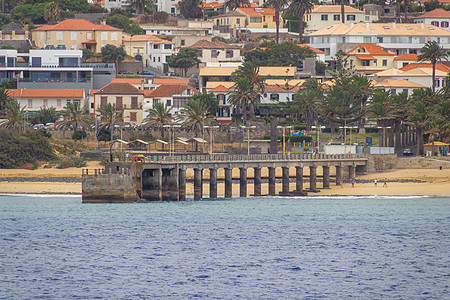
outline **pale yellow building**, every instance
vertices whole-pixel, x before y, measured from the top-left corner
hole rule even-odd
[[[380,46],[375,45],[370,43],[364,43],[359,45],[351,50],[347,52],[350,60],[350,65],[355,68],[359,72],[365,74],[371,74],[392,68],[394,67],[394,54],[386,51]]]
[[[68,19],[54,25],[45,25],[33,30],[32,31],[32,41],[37,48],[55,49],[70,49],[74,50],[85,49],[89,49],[95,53],[100,53],[103,46],[108,45],[114,45],[118,47],[122,45],[122,30],[105,24],[99,25],[83,19]]]
[[[304,21],[308,24],[305,28],[305,33],[310,33],[315,31],[337,23],[341,23],[341,5],[314,5],[314,6],[310,13],[304,15]],[[373,20],[369,19],[374,16],[365,16],[364,12],[354,8],[350,6],[344,6],[344,11],[345,23],[351,23],[368,22]]]

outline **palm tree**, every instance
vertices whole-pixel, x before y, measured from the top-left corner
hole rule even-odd
[[[71,102],[66,104],[66,106],[60,114],[64,117],[64,121],[58,122],[62,127],[69,128],[71,127],[74,131],[77,131],[79,127],[83,128],[86,127],[87,121],[88,116],[86,112],[82,110],[80,104],[77,102]]]
[[[162,126],[170,124],[172,120],[171,111],[172,107],[168,107],[164,104],[158,102],[153,105],[153,108],[147,110],[148,114],[146,118],[143,121],[148,123],[146,125],[147,127],[152,125],[160,128],[161,136],[162,139],[164,139],[164,127]]]
[[[122,122],[122,111],[117,111],[115,105],[110,103],[101,106],[98,110],[99,114],[100,113],[103,124],[102,127],[110,131],[111,142],[112,140],[113,142],[113,136],[115,125],[123,123]]]
[[[276,33],[276,42],[278,45],[279,41],[279,37],[280,15],[280,10],[283,10],[286,5],[287,7],[287,5],[289,1],[287,0],[269,0],[265,3],[270,7],[271,7],[275,9],[275,13]]]
[[[318,114],[318,103],[323,100],[324,92],[323,87],[321,83],[315,78],[309,78],[302,84],[301,89],[297,94],[294,101],[294,105],[298,111],[302,112],[303,117],[304,116],[308,131],[310,131],[312,123],[317,122]]]
[[[3,86],[4,87],[0,87],[0,117],[4,115],[6,113],[5,108],[6,110],[6,104],[11,100],[11,96],[10,98],[7,88]]]
[[[253,114],[257,106],[259,105],[260,97],[259,93],[253,88],[250,79],[246,77],[241,77],[236,79],[228,98],[229,102],[235,107],[237,111],[242,114],[243,118],[244,125],[247,124],[247,113]]]
[[[183,124],[189,127],[194,130],[196,136],[198,136],[202,129],[206,119],[209,113],[210,106],[203,98],[199,97],[190,98],[180,112],[184,115],[184,120]]]
[[[129,5],[136,10],[137,14],[144,14],[145,10],[145,7],[152,4],[153,1],[147,0],[128,0]]]
[[[1,126],[3,127],[10,128],[16,130],[20,129],[20,125],[24,124],[25,114],[26,114],[25,110],[25,106],[22,108],[20,108],[20,104],[16,101],[14,100],[10,100],[6,103],[5,108],[6,115],[5,113],[5,115],[7,120],[2,123]]]
[[[383,91],[377,91],[373,96],[368,106],[367,113],[367,117],[371,119],[376,120],[378,127],[387,125],[386,123],[390,121],[394,117],[394,113],[389,92]],[[379,142],[380,146],[384,146],[385,136],[385,132],[384,130],[379,133]]]
[[[264,83],[266,79],[259,75],[259,67],[251,63],[245,62],[244,64],[239,67],[236,71],[232,73],[231,80],[235,81],[239,78],[244,78],[242,77],[249,79],[250,84],[252,89],[256,90],[260,93],[264,93],[265,85]]]
[[[432,42],[427,42],[419,51],[418,61],[423,61],[427,60],[431,61],[432,65],[432,88],[433,94],[435,91],[435,77],[436,63],[444,59],[447,59],[448,53],[440,46],[434,41],[430,41]]]
[[[303,41],[304,21],[303,22],[304,15],[310,12],[314,6],[313,1],[309,0],[293,0],[290,4],[289,8],[292,14],[300,16],[299,17],[299,42],[302,43]]]
[[[225,7],[229,9],[230,10],[234,10],[240,7],[248,7],[250,3],[250,1],[248,0],[229,0],[225,2]]]

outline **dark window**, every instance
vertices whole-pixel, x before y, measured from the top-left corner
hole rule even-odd
[[[340,21],[340,15],[334,15],[334,21]]]
[[[184,46],[185,44],[185,40],[181,40],[181,46]]]
[[[169,98],[167,101],[166,99],[166,105],[167,107],[172,106],[172,102]]]
[[[382,63],[383,66],[387,66],[387,60],[383,60]]]
[[[107,97],[101,97],[101,101],[100,105],[101,107],[107,104]]]
[[[137,109],[138,107],[138,98],[136,97],[132,97],[131,100],[131,108],[133,109]]]
[[[347,20],[350,21],[355,21],[356,20],[356,16],[354,15],[347,15]]]
[[[323,21],[327,21],[328,19],[328,15],[324,14],[322,15],[321,16],[321,20]]]
[[[42,61],[41,57],[32,57],[32,67],[41,67],[42,63]]]
[[[137,113],[135,112],[131,112],[130,115],[130,121],[132,122],[136,122],[137,120]]]
[[[164,49],[172,49],[172,44],[164,44]]]
[[[370,66],[370,60],[363,60],[362,62],[362,66]]]
[[[123,107],[123,98],[121,97],[116,97],[116,109],[122,109]]]

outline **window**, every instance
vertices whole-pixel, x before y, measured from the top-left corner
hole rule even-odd
[[[370,22],[370,16],[367,16],[366,14],[365,18],[365,22]]]
[[[404,62],[403,62],[402,66],[404,67],[408,65],[410,63]]]
[[[42,61],[41,57],[32,57],[32,67],[41,67]]]
[[[435,80],[435,85],[436,87],[440,87],[440,80],[438,79]]]
[[[131,112],[130,115],[130,121],[132,122],[136,122],[137,120],[137,113],[135,112]]]
[[[108,33],[106,32],[101,32],[101,40],[107,40],[108,38]]]
[[[431,25],[439,27],[439,22],[437,21],[433,21],[432,20]]]
[[[77,32],[71,32],[71,40],[77,40]]]
[[[158,62],[161,62],[161,57],[158,57]]]
[[[408,90],[409,89],[403,89],[403,92],[407,97],[409,92]]]
[[[370,60],[363,60],[362,62],[362,66],[370,66]]]
[[[57,107],[61,107],[62,100],[61,99],[57,99]]]
[[[56,40],[63,40],[63,32],[56,32]]]
[[[40,39],[42,40],[46,40],[46,36],[45,32],[41,32],[40,35]]]
[[[48,107],[48,99],[43,99],[43,105],[44,107]]]
[[[175,14],[175,8],[173,7],[171,7],[171,14]]]
[[[138,98],[136,97],[131,97],[131,108],[134,109],[138,109]]]
[[[28,105],[27,103],[28,108],[32,108],[33,107],[33,103],[32,99],[28,99]]]
[[[217,98],[219,102],[219,104],[223,104],[224,105],[226,104],[226,100],[224,99],[226,99],[224,94],[221,94],[217,95]]]
[[[167,64],[168,61],[171,56],[169,55],[165,57],[165,61]]]
[[[387,66],[387,60],[383,60],[382,62],[382,66]]]
[[[172,44],[164,44],[164,49],[172,49]]]
[[[226,58],[233,58],[233,50],[226,50]]]
[[[250,23],[260,23],[262,22],[262,18],[260,17],[251,17],[250,19]]]
[[[240,25],[240,18],[236,18],[236,24],[239,25]]]
[[[447,28],[449,27],[449,22],[447,21],[442,21],[440,27]]]
[[[117,32],[112,32],[111,35],[111,40],[117,40],[118,39],[118,35]]]
[[[159,49],[159,45],[158,44],[154,44],[153,47],[153,49]]]
[[[371,43],[371,37],[364,37],[364,43]]]
[[[101,97],[101,101],[100,106],[101,107],[107,104],[107,97]]]
[[[172,106],[172,101],[173,100],[169,99],[167,100],[166,101],[166,105],[167,107]]]
[[[274,101],[278,101],[279,99],[279,94],[272,94],[274,93],[270,94],[270,100]]]
[[[181,40],[181,46],[185,46],[185,40]]]
[[[396,89],[390,89],[391,96],[392,95],[396,95]]]
[[[87,33],[86,34],[86,39],[88,40],[92,40],[93,38],[92,39],[92,34],[93,33],[89,32]]]
[[[123,98],[121,97],[116,97],[116,110],[123,109]]]
[[[377,43],[383,43],[383,37],[377,37]]]
[[[356,20],[356,16],[354,15],[347,15],[347,21],[355,21]]]
[[[334,21],[340,21],[340,15],[334,15]]]
[[[324,14],[321,15],[321,20],[323,21],[327,21],[328,19],[328,15]]]

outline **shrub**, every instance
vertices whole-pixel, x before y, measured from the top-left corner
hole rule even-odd
[[[72,139],[76,141],[82,140],[83,139],[87,137],[87,133],[84,131],[75,131],[72,135]]]
[[[86,166],[86,160],[80,157],[74,156],[70,157],[64,157],[60,158],[56,166],[57,168],[62,169],[72,167],[80,168]]]

